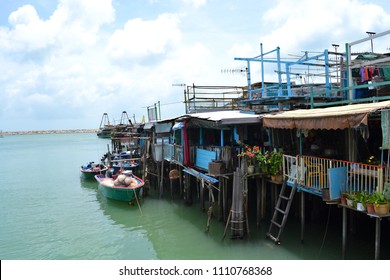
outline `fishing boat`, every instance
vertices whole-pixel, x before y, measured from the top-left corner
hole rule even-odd
[[[104,175],[108,169],[108,167],[101,163],[97,164],[93,162],[89,162],[88,164],[82,165],[80,166],[80,170],[84,178],[93,179],[95,175],[102,174]]]
[[[98,132],[97,131],[97,136],[100,138],[111,138],[111,134],[114,128],[114,125],[111,124],[107,113],[104,113],[102,117]]]
[[[136,199],[138,204],[138,200],[142,195],[144,181],[136,176],[130,171],[124,171],[124,172],[116,177],[117,178],[107,177],[102,174],[95,175],[95,179],[99,182],[99,186],[104,196],[111,199],[116,200],[130,202]]]

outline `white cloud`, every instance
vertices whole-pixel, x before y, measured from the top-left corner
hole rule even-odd
[[[181,34],[179,27],[180,21],[178,15],[168,14],[164,14],[153,20],[144,20],[140,18],[129,20],[125,25],[123,29],[119,29],[114,32],[110,39],[106,49],[106,52],[108,56],[115,60],[131,59],[135,60],[144,58],[150,55],[163,55],[171,47],[173,47],[180,42]]]
[[[254,0],[245,0],[241,5],[247,5],[256,16],[248,18],[229,2],[220,5],[229,5],[229,10],[208,0],[181,0],[182,5],[172,6],[171,1],[165,2],[157,0],[143,1],[116,0],[119,7],[126,7],[126,13],[114,11],[113,0],[59,0],[55,10],[44,16],[40,16],[40,5],[34,5],[34,0],[8,14],[8,24],[0,27],[0,91],[3,97],[0,115],[9,126],[0,129],[28,129],[28,127],[11,127],[18,119],[29,120],[21,123],[27,126],[33,118],[59,120],[67,124],[72,122],[75,128],[98,126],[102,112],[108,112],[111,118],[117,119],[123,110],[139,119],[146,113],[146,107],[158,102],[164,103],[179,102],[183,100],[183,89],[172,87],[173,82],[200,85],[246,85],[246,77],[221,75],[221,70],[239,68],[246,63],[234,61],[234,57],[253,57],[259,54],[259,43],[263,43],[265,52],[280,46],[282,51],[299,53],[306,49],[318,51],[331,47],[331,43],[343,43],[361,38],[367,30],[381,32],[390,25],[388,12],[377,5],[363,3],[357,0],[301,1],[280,0],[271,9],[266,10]],[[180,104],[173,109],[162,107],[162,117],[175,116],[185,107]],[[258,66],[251,67],[254,80],[259,76]],[[233,24],[236,28],[228,28],[226,24]],[[46,129],[42,122],[39,129]]]
[[[369,4],[355,0],[338,0],[318,1],[304,0],[300,1],[280,0],[274,7],[266,12],[262,18],[265,25],[272,31],[261,37],[261,41],[270,49],[280,46],[281,49],[298,51],[305,50],[302,48],[317,48],[314,50],[322,50],[326,48],[330,48],[332,43],[344,44],[351,40],[359,39],[367,34],[364,33],[369,30],[375,30],[379,32],[385,31],[390,23],[390,15],[377,5]]]
[[[206,5],[207,0],[182,0],[186,3],[194,7],[194,8],[198,8],[202,6]]]
[[[55,47],[57,50],[76,51],[86,46],[92,46],[98,39],[98,33],[102,25],[112,22],[115,14],[110,0],[101,0],[97,1],[87,0],[83,1],[67,0],[61,0],[57,8],[48,20],[41,20],[35,8],[31,5],[25,5],[10,14],[9,21],[11,29],[2,28],[0,31],[0,47],[11,52],[28,52]]]
[[[39,17],[34,7],[30,5],[25,5],[9,15],[9,22],[12,28],[10,31],[4,28],[0,30],[1,43],[0,43],[3,49],[13,52],[24,51],[33,51],[39,49],[46,48],[50,42],[55,32],[43,21]]]

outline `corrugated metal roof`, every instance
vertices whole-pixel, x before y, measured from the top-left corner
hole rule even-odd
[[[170,122],[166,123],[155,123],[154,128],[155,126],[155,132],[158,133],[168,133],[170,132],[172,127],[172,123]]]
[[[153,128],[154,124],[154,122],[148,122],[150,123],[145,123],[144,127],[142,128],[145,130],[151,130]]]
[[[227,125],[228,124],[241,124],[256,123],[260,123],[261,119],[261,115],[257,115],[252,112],[251,113],[235,110],[229,110],[225,111],[219,111],[207,112],[197,113],[184,115],[178,119],[196,118],[209,121],[216,122]]]

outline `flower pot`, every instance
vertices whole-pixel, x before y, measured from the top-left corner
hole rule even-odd
[[[283,181],[283,176],[281,175],[271,175],[271,180],[276,183],[282,183]]]
[[[359,211],[366,211],[366,208],[363,203],[359,202],[357,202],[356,209]]]
[[[343,191],[341,193],[341,198],[347,198],[348,197],[348,193],[347,193]]]
[[[256,165],[255,168],[254,172],[256,173],[260,173],[261,169],[260,165]]]
[[[351,199],[348,198],[346,199],[347,205],[348,206],[352,208],[354,207],[354,201]]]
[[[374,205],[375,213],[379,215],[384,215],[388,214],[389,210],[389,204],[387,203],[383,204],[376,204]]]
[[[372,214],[374,214],[375,213],[374,204],[370,203],[366,203],[366,207],[367,213]]]
[[[347,205],[347,201],[346,197],[341,197],[340,200],[342,205]]]
[[[252,165],[249,165],[247,169],[248,170],[248,174],[253,174],[254,172],[254,168],[256,168]]]

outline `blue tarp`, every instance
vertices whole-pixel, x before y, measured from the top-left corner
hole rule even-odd
[[[219,182],[218,181],[217,179],[200,172],[197,171],[193,169],[184,168],[183,171],[194,176],[198,178],[202,178],[214,184],[215,183]]]
[[[175,123],[175,124],[172,128],[172,130],[176,130],[181,129],[184,127],[184,123],[182,122],[177,122],[179,123]]]

